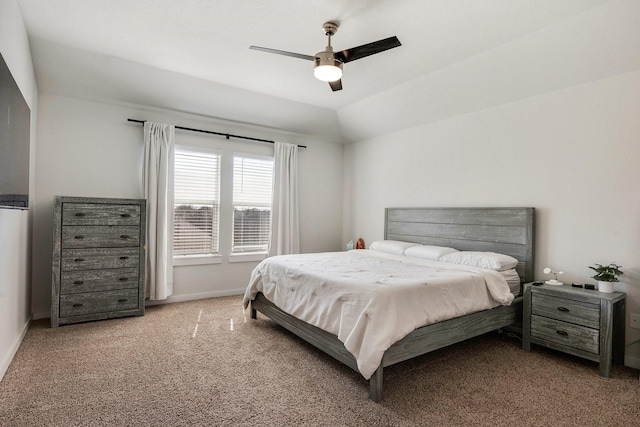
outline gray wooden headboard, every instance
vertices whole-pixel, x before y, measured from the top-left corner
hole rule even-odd
[[[459,250],[478,251],[489,251],[506,254],[518,259],[517,271],[523,282],[534,281],[534,242],[535,208],[386,208],[385,213],[385,239],[396,240],[432,245],[452,247]]]

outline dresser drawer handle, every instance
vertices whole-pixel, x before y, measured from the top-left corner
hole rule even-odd
[[[79,212],[74,215],[77,217],[83,217],[87,215],[83,212]]]
[[[127,218],[131,217],[131,215],[126,213],[124,213],[119,215],[123,218]]]
[[[132,237],[128,235],[121,235],[120,238],[124,240],[130,239]]]
[[[84,305],[81,303],[75,303],[71,306],[76,307],[81,307]]]
[[[121,298],[117,301],[120,302],[127,302],[127,299],[125,298]]]
[[[78,281],[74,281],[73,284],[78,285],[80,285],[84,283],[84,281],[80,280],[76,280]]]
[[[129,256],[122,256],[118,259],[122,260],[126,260],[129,259]]]
[[[569,335],[566,331],[560,330],[555,331],[558,332],[556,333],[563,336],[567,336]]]
[[[76,239],[81,240],[85,238],[86,237],[82,235],[78,235],[73,237]]]
[[[556,308],[558,309],[556,310],[563,312],[570,312],[570,309],[569,309],[565,307],[561,306]]]
[[[123,277],[119,278],[119,281],[124,282],[124,281],[128,281],[130,279],[127,277]]]
[[[76,258],[75,257],[74,262],[82,262],[86,260],[83,258]]]

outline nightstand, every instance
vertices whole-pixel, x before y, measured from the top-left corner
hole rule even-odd
[[[598,362],[601,376],[610,377],[611,373],[612,361],[619,364],[624,364],[624,323],[626,294],[621,292],[607,293],[573,287],[569,285],[558,286],[546,285],[537,286],[527,283],[524,287],[523,328],[523,350],[530,351],[532,343],[540,345],[590,360]]]

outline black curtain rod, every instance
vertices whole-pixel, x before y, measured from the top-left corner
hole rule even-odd
[[[276,141],[257,138],[243,136],[230,134],[211,131],[198,129],[179,126],[175,126],[176,129],[184,130],[202,133],[218,135],[227,137],[225,139],[235,138],[256,141],[260,142],[264,142],[273,144]],[[145,122],[144,120],[128,119],[129,122],[132,122],[144,124]],[[303,145],[298,145],[299,149],[300,148],[306,149],[307,147]]]

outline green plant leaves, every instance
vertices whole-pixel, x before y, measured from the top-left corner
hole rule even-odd
[[[592,278],[598,281],[609,282],[617,282],[619,281],[618,277],[624,273],[621,270],[622,266],[612,263],[606,266],[597,263],[593,266],[588,267],[596,272],[596,273]]]

